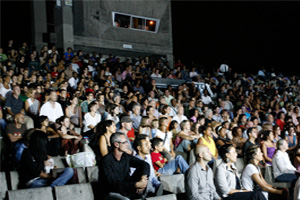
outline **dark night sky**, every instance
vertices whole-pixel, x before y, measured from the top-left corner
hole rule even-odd
[[[219,1],[172,1],[173,43],[175,57],[180,58],[187,64],[192,60],[206,67],[217,67],[226,59],[229,65],[238,71],[256,71],[259,66],[264,66],[269,70],[272,66],[278,70],[283,69],[291,73],[295,71],[298,66],[299,49],[300,41],[300,2],[292,1],[288,2],[280,1],[267,1],[263,2],[255,1],[250,2],[240,1],[233,1],[229,2]],[[9,1],[3,0],[1,4],[1,46],[5,46],[9,38],[19,38],[19,42],[26,41],[31,42],[30,32],[32,28],[28,22],[30,19],[30,6],[28,2],[19,3],[16,7],[16,1]],[[16,20],[11,20],[12,15],[18,18]]]
[[[272,2],[268,1],[262,2],[236,2],[238,1],[225,2],[189,1],[191,2],[172,1],[174,55],[187,61],[192,60],[207,67],[218,67],[224,60],[228,61],[229,66],[238,71],[247,71],[256,73],[259,66],[265,66],[268,70],[272,67],[278,70],[284,69],[285,71],[294,72],[298,66],[300,35],[300,2]]]

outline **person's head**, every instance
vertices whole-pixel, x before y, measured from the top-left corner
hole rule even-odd
[[[157,129],[159,127],[159,123],[158,119],[153,119],[151,123],[151,128],[153,129]]]
[[[114,121],[110,120],[104,120],[106,121],[102,121],[96,125],[96,133],[110,133],[112,134],[116,132],[116,126]]]
[[[128,149],[128,142],[125,135],[124,134],[120,132],[115,132],[117,133],[113,133],[110,138],[110,143],[112,147],[113,150],[116,150],[120,152],[126,152]]]
[[[153,107],[151,106],[147,106],[146,110],[146,114],[152,116],[153,116],[155,111]]]
[[[218,135],[222,138],[225,138],[226,136],[226,128],[222,127],[223,126],[218,126],[216,129],[218,130],[216,131]]]
[[[13,94],[17,96],[19,96],[21,94],[21,90],[19,85],[14,85],[13,88]]]
[[[20,113],[19,113],[15,115],[14,118],[15,124],[17,124],[21,125],[25,123],[24,118],[24,114]]]
[[[208,162],[212,160],[212,155],[209,149],[206,145],[200,144],[201,145],[197,145],[194,150],[195,156],[197,161],[201,161]]]
[[[183,131],[186,130],[190,130],[191,127],[190,122],[189,120],[183,120],[180,124],[181,131],[182,129]]]
[[[49,97],[49,101],[54,102],[56,102],[58,97],[57,94],[57,92],[55,91],[51,91]]]
[[[249,138],[251,138],[256,139],[257,137],[257,135],[258,131],[256,127],[252,127],[248,129],[247,132]]]
[[[288,148],[288,144],[286,140],[285,139],[281,139],[277,141],[276,146],[278,150],[285,152],[287,151],[289,147]]]
[[[202,128],[201,133],[202,131],[204,136],[205,135],[211,137],[212,133],[212,128],[210,126],[206,125],[203,127]]]
[[[29,98],[35,98],[36,93],[36,89],[34,88],[29,88],[26,93],[25,95]]]
[[[232,129],[232,133],[233,137],[242,137],[242,132],[243,134],[242,130],[243,129],[239,127],[235,127]]]
[[[88,111],[91,112],[96,112],[98,108],[98,105],[96,101],[92,101],[92,102],[88,104]]]
[[[132,106],[132,112],[136,115],[140,115],[140,112],[141,108],[140,104],[136,103]]]
[[[184,113],[184,109],[182,105],[179,105],[177,109],[178,114],[183,115]]]
[[[150,120],[148,116],[142,116],[140,124],[141,127],[150,127]]]
[[[176,130],[178,127],[178,122],[176,120],[172,120],[170,123],[169,128],[170,131]]]
[[[63,127],[68,128],[70,127],[70,118],[66,116],[63,116],[58,119],[59,124]]]
[[[93,92],[87,92],[86,95],[88,101],[93,101],[94,100],[94,96]]]
[[[38,128],[41,128],[43,126],[48,127],[49,123],[49,120],[47,116],[41,115],[43,116],[39,116],[39,123],[40,127]]]
[[[158,152],[162,152],[164,148],[163,141],[161,138],[153,138],[151,142],[152,144],[152,149],[158,151]]]
[[[164,105],[162,108],[161,113],[164,115],[169,115],[171,111],[171,107],[168,105]]]
[[[148,140],[147,142],[147,136],[142,134],[141,135],[140,137],[136,137],[135,141],[134,139],[133,147],[136,151],[138,155],[142,155],[144,156],[150,154],[150,144]]]
[[[266,141],[268,140],[272,142],[274,140],[274,136],[273,132],[269,130],[265,130],[264,132],[263,130],[263,140]]]
[[[71,105],[78,105],[78,103],[79,101],[77,96],[76,95],[73,95],[70,97],[70,101]]]
[[[126,129],[124,130],[129,131],[132,129],[132,122],[133,122],[131,118],[128,116],[123,116],[121,119],[121,123],[120,121],[122,129]]]
[[[161,117],[159,120],[159,127],[160,129],[164,127],[164,128],[168,127],[169,123],[168,125],[168,118],[166,117]]]
[[[259,162],[263,160],[263,154],[260,148],[258,147],[260,146],[255,145],[250,147],[247,150],[246,156],[247,164],[249,163],[254,164]]]
[[[231,144],[226,144],[222,146],[219,152],[220,156],[225,163],[230,163],[228,162],[232,163],[236,162],[237,157],[237,153],[235,147]]]

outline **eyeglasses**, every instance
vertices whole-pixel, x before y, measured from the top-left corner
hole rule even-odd
[[[123,142],[119,142],[117,143],[124,144],[128,143],[128,141],[125,141]]]

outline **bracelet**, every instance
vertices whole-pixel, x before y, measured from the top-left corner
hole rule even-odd
[[[240,190],[240,192],[243,192],[243,190]]]

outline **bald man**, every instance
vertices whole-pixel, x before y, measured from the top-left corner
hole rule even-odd
[[[212,156],[210,151],[208,147],[206,145],[200,144],[202,145],[197,145],[194,150],[196,159],[195,163],[193,164],[187,172],[185,181],[187,198],[189,200],[216,200],[221,199],[217,193],[216,190],[213,179],[213,174],[212,169],[208,166],[208,162],[212,160]]]

